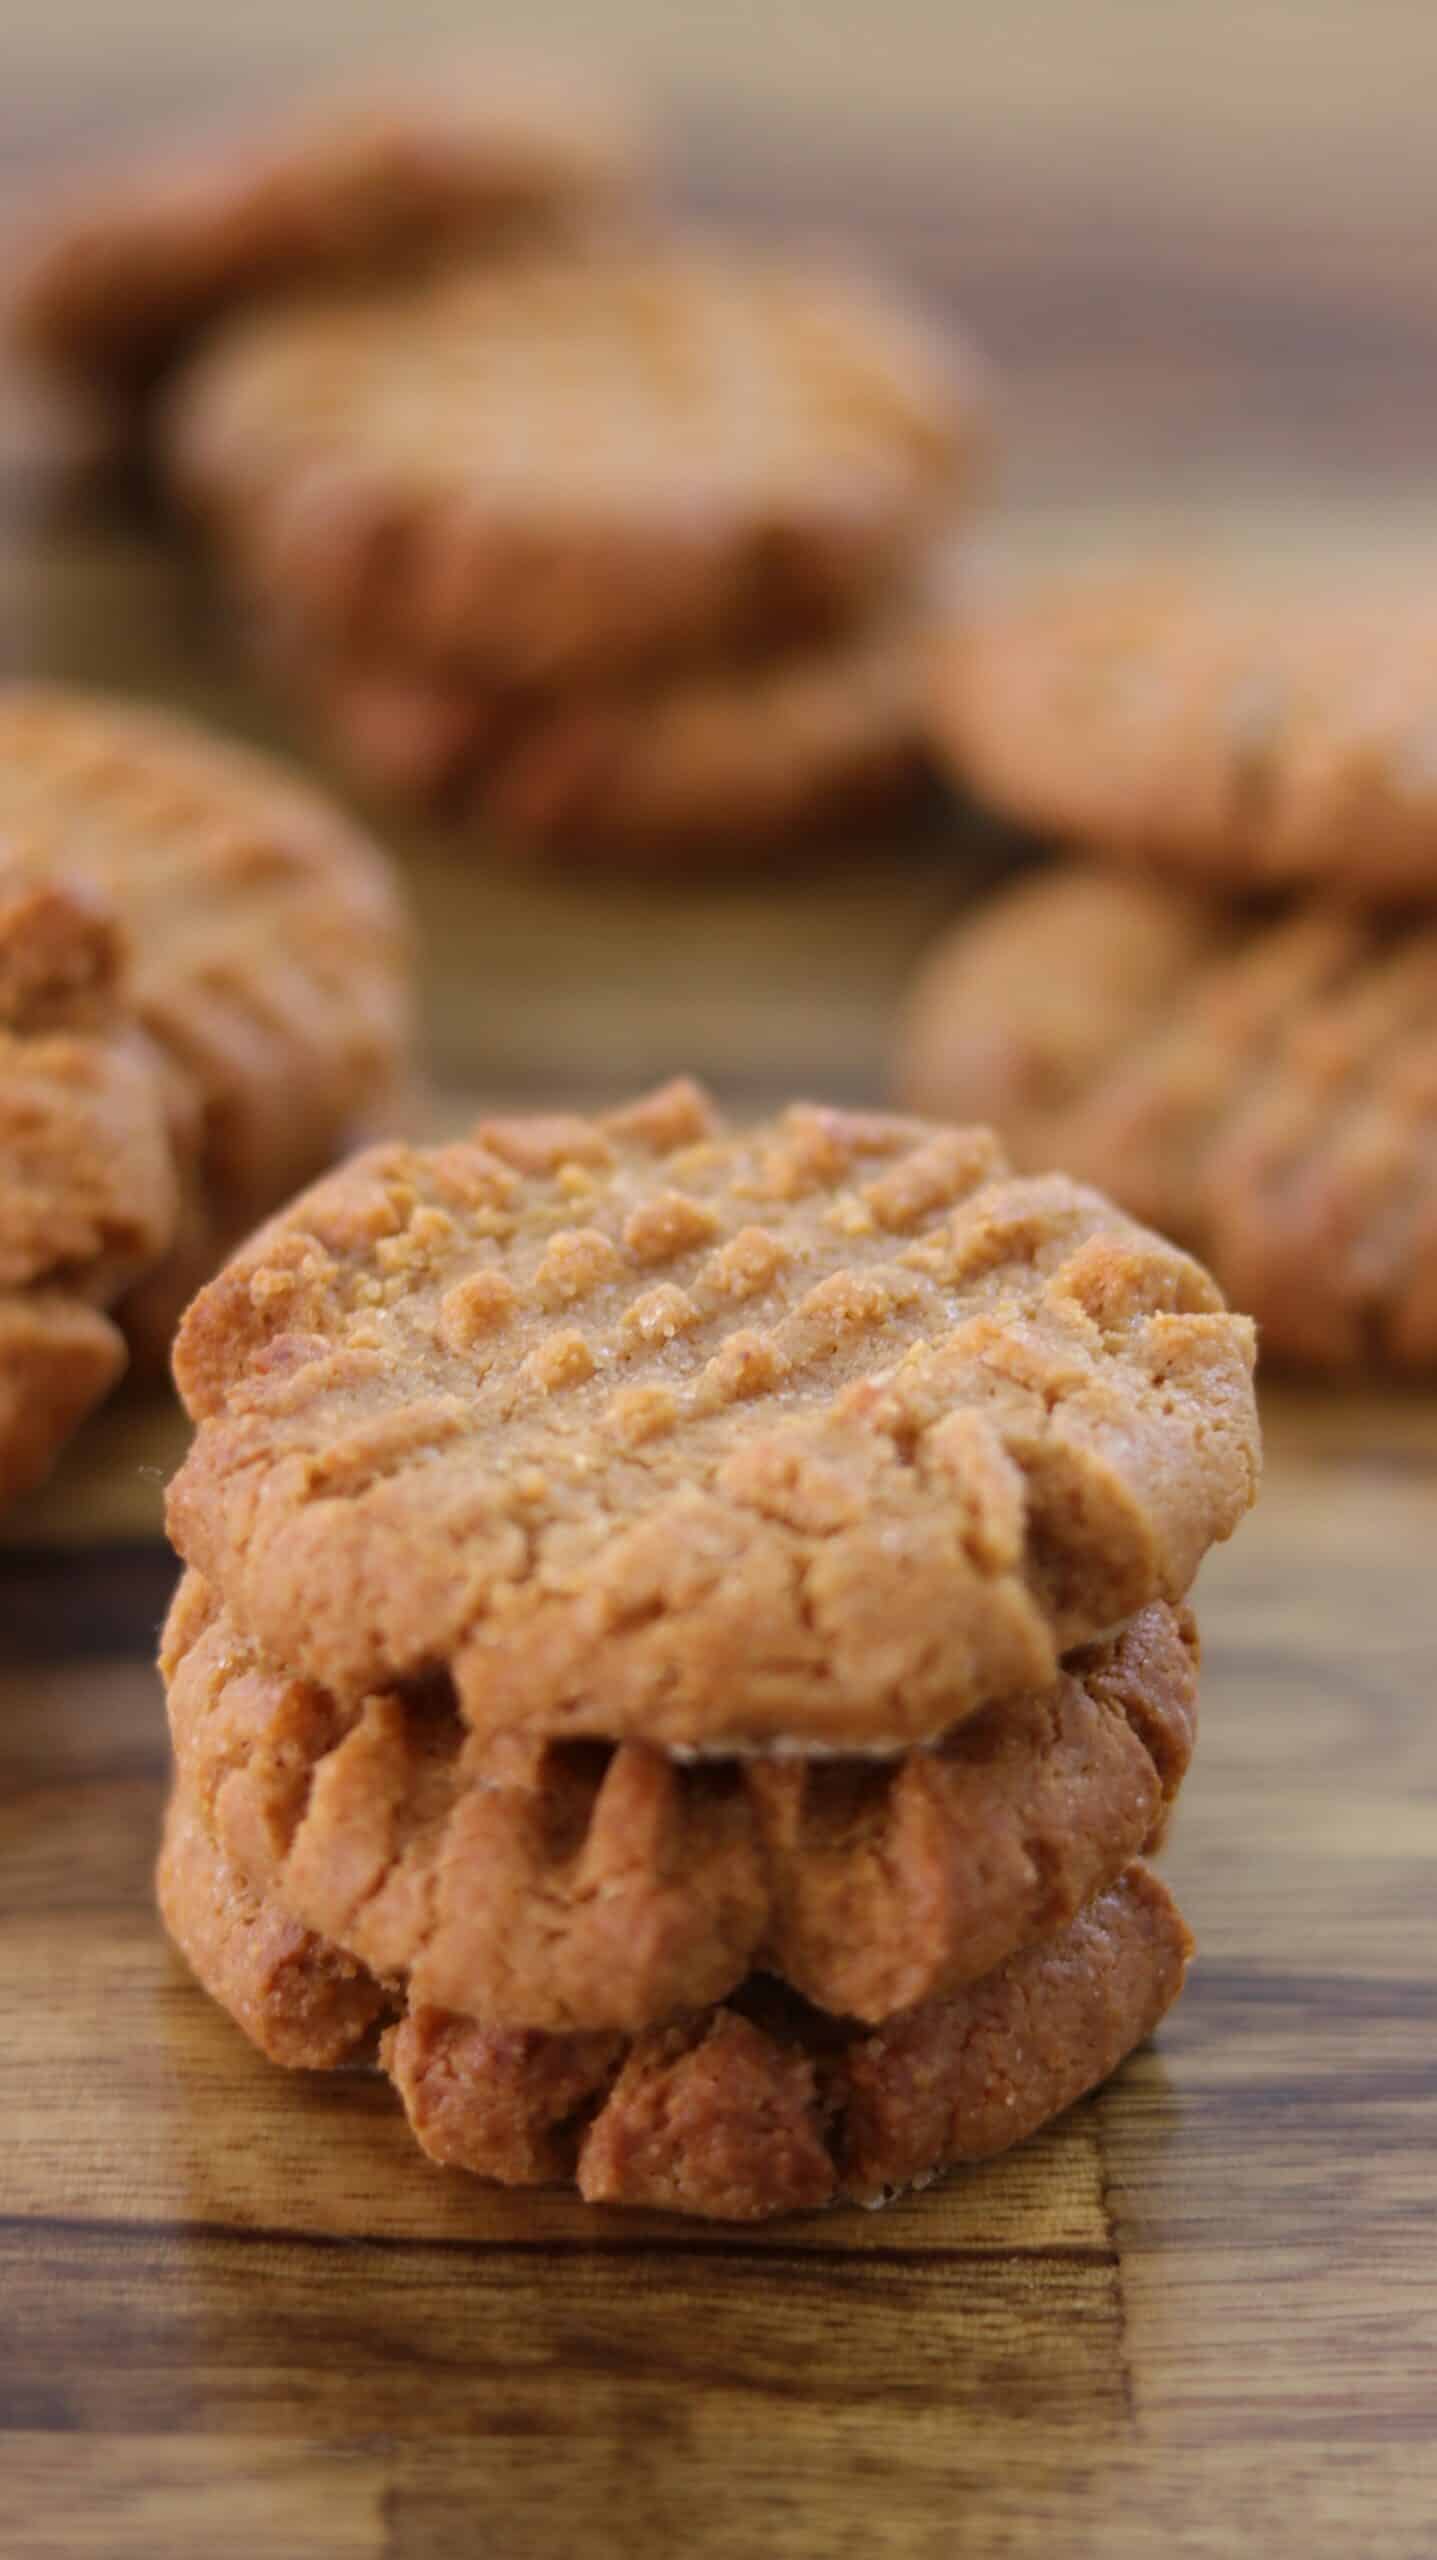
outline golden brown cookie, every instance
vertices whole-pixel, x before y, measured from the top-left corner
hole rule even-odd
[[[1437,925],[1398,917],[1386,922],[1318,901],[1277,916],[1223,909],[1167,887],[1078,870],[1041,873],[958,925],[928,959],[911,1002],[895,1079],[905,1099],[924,1108],[991,1116],[1023,1165],[1059,1159],[1204,1256],[1235,1303],[1256,1315],[1269,1354],[1338,1371],[1367,1362],[1422,1371],[1437,1365],[1437,1191],[1432,1178],[1437,1116]]]
[[[540,223],[569,219],[621,193],[643,155],[628,105],[599,85],[497,63],[456,66],[451,77],[415,87],[401,81],[306,108],[267,130],[210,136],[170,150],[161,141],[132,166],[72,186],[60,202],[42,208],[14,262],[10,325],[19,344],[62,378],[115,400],[133,399],[223,311],[318,279],[378,276],[463,246],[507,245]]]
[[[1063,1655],[1157,1598],[1180,1598],[1210,1543],[1229,1534],[1253,1497],[1257,1459],[1250,1334],[1197,1266],[1066,1180],[1011,1181],[989,1133],[803,1106],[742,1135],[726,1130],[698,1089],[681,1083],[600,1118],[491,1120],[456,1146],[371,1151],[274,1220],[188,1310],[175,1371],[199,1432],[169,1495],[174,1542],[267,1660],[352,1702],[368,1691],[440,1677],[476,1735],[511,1732],[722,1751],[758,1745],[897,1750],[1000,1698],[1053,1682]]]
[[[759,1979],[737,2001],[633,2039],[592,2031],[560,2036],[497,2030],[463,2015],[415,2007],[384,2035],[380,2050],[421,2145],[436,2161],[515,2185],[574,2180],[586,2199],[747,2221],[850,2199],[875,2204],[956,2164],[1006,2150],[1100,2083],[1155,2026],[1180,1991],[1192,1944],[1170,1896],[1148,1868],[1136,1863],[1057,1935],[1034,1945],[953,1998],[928,2002],[873,2030],[828,2018]],[[182,1789],[170,1808],[157,1881],[169,1933],[205,1987],[273,2060],[326,2068],[359,2052],[393,1999],[246,1881],[215,1849]]]
[[[1252,595],[1212,577],[1144,573],[1075,579],[1014,594],[974,595],[938,652],[931,684],[932,734],[967,786],[1021,824],[1078,842],[1098,856],[1249,890],[1325,883],[1357,900],[1392,904],[1437,890],[1437,765],[1432,746],[1437,687],[1437,632],[1429,602],[1326,594]]]
[[[924,768],[918,711],[920,643],[916,612],[896,608],[828,639],[645,679],[542,697],[508,697],[470,681],[292,642],[269,656],[312,711],[337,759],[380,794],[472,819],[517,844],[628,863],[682,859],[763,860],[776,845],[823,828],[871,820],[914,794]]]
[[[177,1184],[157,1063],[125,1014],[121,936],[92,895],[73,886],[30,879],[0,853],[0,1504],[39,1480],[63,1442],[125,1366],[125,1342],[103,1311],[126,1287],[160,1260],[173,1242],[178,1212]]]
[[[391,1098],[408,1034],[408,940],[396,893],[380,855],[340,813],[276,764],[161,711],[42,686],[0,687],[0,829],[30,880],[71,882],[107,904],[120,924],[131,960],[127,1002],[159,1063],[182,1186],[175,1252],[127,1301],[124,1320],[139,1348],[163,1354],[180,1307],[240,1233],[343,1149]]]
[[[834,627],[881,590],[952,510],[966,477],[978,423],[973,362],[931,335],[891,296],[848,275],[745,248],[681,242],[542,255],[442,274],[424,285],[256,312],[221,332],[175,386],[165,442],[172,479],[212,526],[245,587],[266,613],[293,614],[383,658],[463,670],[486,686],[612,683],[618,671]]]
[[[1196,1712],[1196,1637],[1190,1618],[1157,1603],[1106,1644],[1073,1658],[1050,1689],[987,1708],[932,1749],[893,1760],[675,1762],[646,1745],[478,1745],[442,1696],[387,1694],[345,1711],[314,1685],[268,1673],[193,1575],[181,1587],[161,1651],[179,1779],[228,1861],[298,1920],[427,2007],[475,2010],[497,2028],[636,2030],[724,1998],[759,1968],[825,2009],[875,2022],[976,1979],[1034,1937],[1050,1935],[1160,1836],[1190,1755]]]

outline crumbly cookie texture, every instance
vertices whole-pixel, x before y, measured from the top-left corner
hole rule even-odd
[[[102,1310],[167,1252],[175,1232],[179,1199],[161,1085],[153,1056],[126,1020],[123,1002],[123,952],[115,923],[91,894],[71,886],[31,879],[0,850],[0,1502],[7,1502],[40,1479],[64,1441],[125,1367],[124,1339]]]
[[[753,644],[845,622],[954,510],[977,439],[980,401],[974,360],[931,335],[895,298],[854,276],[757,252],[683,240],[526,258],[440,275],[423,286],[258,312],[217,335],[174,388],[165,443],[171,478],[212,526],[247,592],[382,655],[464,669],[486,684],[550,686]]]
[[[266,130],[214,135],[167,150],[162,140],[134,165],[70,187],[62,199],[41,208],[13,262],[9,319],[15,340],[57,376],[114,400],[133,400],[223,311],[313,280],[374,277],[458,249],[509,245],[521,227],[575,218],[625,191],[644,155],[634,112],[600,84],[496,63],[456,67],[454,77],[409,89],[402,82],[311,106]]]
[[[725,1998],[755,1969],[777,1976],[822,2009],[875,2022],[976,1979],[1031,1939],[1052,1934],[1159,1836],[1190,1757],[1196,1714],[1196,1637],[1189,1617],[1156,1603],[1117,1638],[1075,1658],[1049,1690],[1001,1703],[968,1720],[938,1748],[887,1761],[762,1759],[682,1764],[644,1745],[477,1746],[451,1704],[432,1691],[371,1698],[347,1712],[311,1684],[267,1673],[194,1575],[178,1594],[162,1650],[178,1776],[231,1864],[299,1920],[387,1980],[404,1979],[412,2005],[477,2011],[496,2028],[636,2030]]]
[[[279,765],[157,710],[39,685],[0,686],[0,833],[12,848],[15,876],[97,901],[117,923],[129,957],[126,1004],[160,1074],[181,1188],[174,1253],[127,1299],[121,1318],[137,1347],[163,1355],[182,1304],[240,1234],[319,1170],[390,1103],[406,1052],[409,1020],[407,928],[386,865],[357,828]]]
[[[585,2199],[748,2221],[850,2199],[874,2204],[953,2165],[1008,2149],[1098,2084],[1155,2026],[1180,1991],[1192,1944],[1170,1895],[1149,1869],[1137,1862],[1057,1935],[1031,1946],[958,1995],[913,2008],[875,2031],[826,2018],[761,1979],[745,1987],[738,2004],[713,2008],[634,2038],[592,2031],[562,2036],[499,2030],[443,2010],[411,2008],[383,2036],[380,2050],[421,2145],[434,2160],[513,2185],[574,2181]],[[358,2052],[392,2003],[378,1986],[254,1887],[216,1850],[182,1789],[171,1805],[159,1867],[160,1903],[171,1935],[202,1983],[262,2050],[279,2062],[325,2068]]]
[[[287,687],[298,692],[339,761],[380,794],[481,823],[503,842],[634,864],[708,857],[731,863],[769,859],[776,843],[876,817],[914,793],[925,767],[920,738],[918,613],[898,606],[827,640],[614,685],[521,701],[457,676],[318,649],[294,634],[265,651]]]
[[[1080,843],[1104,858],[1251,890],[1324,883],[1367,903],[1430,897],[1437,884],[1437,766],[1431,747],[1437,668],[1430,604],[1393,598],[1248,594],[1213,577],[1145,572],[1099,576],[1001,593],[976,591],[936,654],[931,687],[932,735],[967,785],[1024,825]]]
[[[1258,1463],[1250,1333],[1197,1265],[1066,1179],[1011,1180],[990,1133],[801,1105],[743,1134],[727,1131],[700,1090],[683,1082],[598,1118],[492,1119],[446,1149],[376,1149],[303,1197],[250,1243],[186,1314],[175,1371],[199,1432],[169,1495],[173,1539],[268,1662],[319,1683],[342,1700],[443,1673],[470,1729],[724,1751],[751,1746],[898,1748],[1056,1676],[1062,1656],[1158,1598],[1181,1598],[1209,1544],[1229,1533],[1253,1499]]]
[[[1025,1165],[1058,1158],[1203,1255],[1234,1302],[1256,1315],[1266,1352],[1334,1371],[1369,1364],[1423,1372],[1437,1365],[1437,1211],[1429,1171],[1437,1089],[1437,929],[1316,901],[1275,917],[1229,910],[1158,883],[1063,869],[1038,875],[958,925],[926,961],[910,1004],[895,1077],[905,1099],[922,1108],[990,1116]]]

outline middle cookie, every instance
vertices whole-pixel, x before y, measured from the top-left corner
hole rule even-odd
[[[1075,1656],[1048,1689],[1002,1702],[967,1720],[937,1747],[888,1760],[761,1758],[680,1764],[641,1743],[483,1747],[440,1694],[374,1696],[347,1713],[313,1685],[266,1671],[193,1574],[173,1606],[162,1653],[179,1781],[224,1859],[296,1920],[423,2006],[479,2016],[498,2028],[632,2032],[723,2000],[755,1968],[775,1974],[825,2012],[875,2022],[976,1981],[1019,1949],[1062,1928],[1135,1857],[1156,1848],[1191,1752],[1196,1709],[1196,1635],[1189,1614],[1155,1603],[1112,1640]]]

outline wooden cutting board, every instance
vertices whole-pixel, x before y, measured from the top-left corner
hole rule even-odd
[[[1021,2152],[891,2208],[735,2234],[492,2192],[424,2164],[382,2085],[363,2075],[295,2079],[258,2060],[167,1954],[148,1884],[167,1761],[152,1642],[170,1582],[158,1504],[182,1431],[164,1399],[121,1399],[6,1531],[0,1573],[0,2550],[18,2555],[631,2555],[1225,2554],[1422,2556],[1437,2549],[1437,1721],[1433,1714],[1437,1403],[1270,1388],[1268,1485],[1257,1517],[1203,1575],[1204,1735],[1168,1864],[1203,1951],[1180,2009],[1111,2086]],[[1301,545],[1364,515],[1365,469],[1385,457],[1389,543],[1426,524],[1400,465],[1430,452],[1434,351],[1423,282],[1376,291],[1376,267],[1320,204],[1297,244],[1262,197],[1270,257],[1234,250],[1234,211],[1185,237],[1084,193],[1056,144],[1064,43],[1079,78],[1077,28],[1049,10],[1039,114],[998,154],[956,76],[950,94],[974,154],[906,153],[890,64],[883,125],[856,159],[709,118],[694,181],[713,203],[841,217],[862,228],[983,319],[1009,359],[1022,539],[1037,547],[1112,532],[1180,450],[1220,539],[1253,520]],[[911,958],[994,859],[990,836],[939,818],[904,841],[833,849],[763,885],[638,888],[540,874],[415,833],[402,846],[425,929],[436,1122],[484,1102],[609,1095],[688,1063],[744,1106],[799,1088],[855,1100],[880,1090],[891,1011]],[[0,644],[7,663],[156,691],[264,736],[275,725],[226,665],[211,607],[151,524],[86,498],[40,513],[34,439],[0,436]],[[151,51],[86,51],[105,13],[91,0],[47,46],[36,15],[0,123],[13,155],[100,134],[203,81],[207,20],[146,0]],[[1333,80],[1329,122],[1357,149],[1362,118]],[[1316,472],[1274,475],[1275,419]],[[281,12],[263,0],[253,41],[282,59]],[[1310,395],[1345,366],[1341,417]],[[336,30],[339,0],[305,19]]]

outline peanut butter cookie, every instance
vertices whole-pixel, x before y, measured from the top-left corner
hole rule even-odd
[[[298,637],[267,652],[282,680],[308,704],[336,757],[379,793],[477,821],[503,841],[628,864],[710,858],[729,863],[770,858],[776,843],[874,818],[913,795],[923,770],[919,712],[919,633],[916,613],[896,607],[830,639],[611,685],[525,699],[416,667],[317,650]]]
[[[0,1504],[38,1482],[62,1443],[126,1365],[124,1339],[104,1311],[131,1282],[161,1259],[173,1241],[178,1211],[177,1186],[157,1063],[124,1011],[122,941],[115,923],[91,893],[56,882],[35,882],[0,852]]]
[[[1065,1656],[1157,1599],[1180,1599],[1210,1543],[1229,1534],[1253,1498],[1257,1459],[1250,1334],[1199,1267],[1066,1179],[1011,1180],[989,1133],[800,1106],[749,1133],[728,1132],[697,1089],[681,1083],[600,1118],[488,1120],[457,1146],[374,1150],[296,1202],[247,1246],[189,1310],[176,1345],[176,1376],[199,1431],[169,1496],[173,1539],[265,1661],[352,1703],[369,1692],[439,1678],[470,1730],[724,1752],[755,1747],[899,1750],[1002,1698],[1051,1685]]]
[[[0,830],[29,880],[64,882],[99,900],[116,921],[130,958],[126,1005],[159,1069],[180,1181],[179,1226],[170,1257],[127,1297],[122,1321],[148,1355],[164,1355],[178,1310],[236,1237],[332,1158],[391,1097],[408,1041],[408,945],[402,913],[385,864],[357,828],[277,764],[157,710],[43,686],[0,686]]]
[[[1369,1364],[1421,1372],[1437,1366],[1437,1197],[1431,1177],[1437,1121],[1437,927],[1422,919],[1382,919],[1316,900],[1279,914],[1234,911],[1162,885],[1074,869],[1042,873],[957,925],[926,962],[910,1004],[895,1077],[903,1098],[925,1109],[984,1114],[999,1126],[1021,1165],[1060,1160],[1205,1258],[1235,1303],[1257,1316],[1266,1352],[1335,1372]]]
[[[1437,885],[1437,652],[1430,603],[1324,594],[1257,595],[1200,576],[1135,574],[1089,578],[970,603],[939,653],[931,688],[932,734],[971,789],[1023,825],[1078,843],[1098,857],[1243,890],[1326,884],[1359,902],[1390,903],[1431,896]]]
[[[477,2011],[492,2028],[638,2030],[724,1999],[759,1968],[829,2012],[875,2022],[976,1980],[1027,1942],[1063,1927],[1139,1853],[1156,1846],[1188,1762],[1196,1718],[1196,1636],[1190,1618],[1158,1602],[1118,1636],[1071,1659],[1050,1689],[985,1708],[933,1748],[890,1760],[756,1758],[678,1763],[646,1744],[479,1745],[441,1693],[374,1697],[347,1711],[311,1684],[268,1672],[193,1575],[175,1602],[161,1655],[179,1780],[227,1860],[297,1920],[385,1981],[403,1981],[413,2006]]]
[[[502,687],[612,682],[619,671],[838,626],[887,585],[963,494],[981,407],[973,360],[930,334],[896,299],[852,276],[745,248],[681,241],[527,257],[443,274],[422,285],[255,312],[219,333],[174,387],[166,440],[170,476],[215,531],[243,589],[268,610],[297,611],[342,642]]]
[[[876,2204],[961,2162],[992,2156],[1021,2141],[1104,2079],[1155,2026],[1180,1992],[1192,1944],[1169,1893],[1139,1861],[1056,1935],[1031,1946],[953,1998],[927,2002],[872,2030],[827,2017],[758,1979],[734,2001],[633,2039],[592,2030],[561,2036],[498,2030],[462,2014],[411,2008],[382,2036],[381,2053],[422,2147],[434,2160],[512,2185],[574,2181],[585,2199],[748,2221],[850,2200]],[[394,2003],[381,1986],[259,1892],[216,1850],[182,1789],[170,1809],[158,1874],[161,1905],[170,1933],[201,1981],[264,2053],[294,2066],[327,2068],[359,2052]]]

